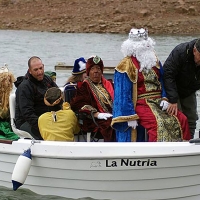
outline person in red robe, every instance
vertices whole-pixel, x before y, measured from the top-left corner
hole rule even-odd
[[[138,135],[135,130],[139,123],[141,125],[147,130],[148,140],[150,142],[163,142],[186,141],[190,139],[190,134],[188,122],[186,117],[182,112],[178,111],[177,115],[169,115],[166,111],[169,105],[163,82],[163,69],[161,63],[156,56],[154,47],[155,43],[154,40],[149,37],[146,29],[138,29],[132,28],[129,34],[129,38],[123,42],[121,50],[124,55],[123,59],[115,69],[114,82],[114,94],[113,113],[112,126],[116,131],[116,138],[118,142],[124,142],[137,141]]]
[[[111,127],[112,113],[112,105],[114,94],[113,83],[105,79],[103,75],[103,70],[104,66],[103,62],[101,58],[97,56],[93,56],[87,60],[86,67],[86,72],[88,77],[82,82],[78,82],[77,88],[76,95],[70,102],[71,107],[74,112],[84,111],[93,112],[96,121],[98,126],[94,123],[92,119],[87,118],[84,122],[81,128],[85,131],[92,130],[101,134],[105,142],[111,142],[115,141],[115,130]]]

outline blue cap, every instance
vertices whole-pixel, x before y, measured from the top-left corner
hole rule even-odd
[[[74,75],[81,74],[85,72],[86,72],[86,62],[84,58],[82,57],[79,58],[75,60],[73,69],[72,74]]]

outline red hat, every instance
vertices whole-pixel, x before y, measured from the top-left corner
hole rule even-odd
[[[89,58],[86,63],[86,72],[88,76],[89,74],[89,72],[94,65],[96,65],[100,66],[100,68],[103,74],[103,70],[104,66],[103,62],[101,58],[97,56],[93,56]]]

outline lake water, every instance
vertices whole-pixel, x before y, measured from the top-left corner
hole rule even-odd
[[[122,59],[122,54],[120,51],[120,47],[122,43],[127,37],[127,35],[117,34],[85,34],[63,33],[34,32],[28,31],[22,31],[0,30],[0,67],[7,63],[10,71],[14,73],[15,77],[26,74],[27,68],[27,62],[30,57],[34,55],[38,56],[42,59],[45,66],[45,70],[54,70],[54,66],[59,62],[64,62],[73,64],[75,59],[83,56],[83,57],[87,58],[95,54],[100,56],[104,60],[114,61]],[[182,42],[189,41],[197,37],[198,36],[151,36],[156,42],[156,48],[157,54],[162,63],[163,63],[172,49],[178,44]],[[20,189],[15,192],[8,188],[0,187],[0,200],[37,200],[41,199],[43,200],[52,199],[61,200],[67,198],[54,197],[37,195],[27,190]],[[64,84],[69,74],[61,72],[57,72],[57,83],[60,87]],[[83,200],[90,200],[88,198]]]
[[[38,56],[42,59],[45,66],[45,70],[54,70],[54,67],[57,63],[62,62],[71,63],[72,66],[75,59],[82,56],[86,58],[90,57],[92,55],[98,55],[104,60],[114,61],[122,59],[122,54],[120,51],[120,47],[123,41],[127,39],[127,35],[117,34],[94,34],[96,33],[88,34],[60,33],[39,32],[23,31],[0,30],[0,66],[4,65],[4,62],[8,64],[10,71],[12,71],[16,77],[25,74],[27,70],[27,62],[30,57],[34,55]],[[156,50],[159,58],[163,63],[174,46],[182,42],[188,41],[194,39],[196,36],[178,36],[174,37],[168,36],[151,36],[156,42]],[[58,72],[57,81],[57,85],[63,85],[67,78],[68,74]]]
[[[6,188],[4,187],[0,187],[0,200],[72,200],[74,199],[59,197],[55,196],[41,195],[36,194],[29,190],[25,189],[21,189],[21,188],[16,191],[14,191],[11,189]],[[81,200],[92,200],[88,198],[89,199],[78,199]]]

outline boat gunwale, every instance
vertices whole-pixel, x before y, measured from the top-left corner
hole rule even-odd
[[[89,160],[106,159],[116,159],[127,158],[131,159],[140,158],[158,158],[177,157],[192,156],[196,156],[200,155],[199,146],[195,144],[187,143],[162,143],[164,142],[156,143],[128,143],[124,144],[120,143],[97,143],[75,142],[64,142],[38,141],[31,147],[31,140],[20,139],[17,141],[12,141],[12,144],[4,143],[4,147],[0,148],[0,153],[5,154],[19,155],[29,148],[31,148],[33,157],[43,158],[66,159],[73,159],[78,160],[82,159],[84,160],[91,159]],[[156,154],[153,151],[152,154],[144,154],[144,150],[145,151],[150,147],[154,148],[159,147],[161,148],[165,147],[170,149],[164,149],[164,153],[159,151],[157,152],[160,154]],[[114,150],[118,147],[123,148],[127,146],[126,156],[124,153],[118,155],[117,156]],[[82,155],[78,155],[77,150],[79,147],[78,151],[85,150],[95,150],[95,153],[86,155],[84,152]],[[182,148],[194,148],[189,152],[183,152]],[[59,151],[64,153],[57,155],[56,153]],[[6,147],[10,147],[14,148],[6,150]],[[115,154],[110,154],[108,155],[112,150]],[[14,153],[13,149],[17,149]],[[144,146],[147,149],[143,150]],[[107,148],[103,151],[102,148]],[[51,149],[54,148],[55,152]]]

